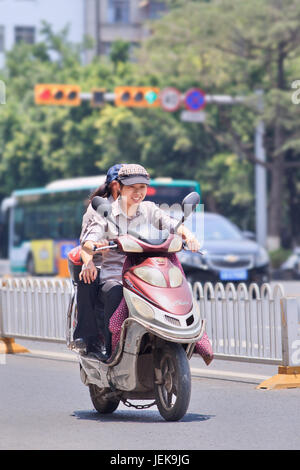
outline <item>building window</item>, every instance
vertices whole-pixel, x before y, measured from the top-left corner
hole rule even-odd
[[[18,26],[16,27],[15,28],[15,41],[16,43],[23,42],[29,44],[34,44],[35,40],[35,28],[33,27],[22,26]]]
[[[149,4],[149,18],[152,19],[156,19],[160,17],[165,11],[166,13],[166,6],[163,2],[155,1],[150,1]]]
[[[5,30],[4,26],[0,25],[0,53],[3,52],[4,52],[5,48]]]
[[[111,51],[112,43],[113,42],[101,42],[101,55],[109,56]]]
[[[108,22],[111,23],[129,23],[130,11],[130,9],[129,0],[109,0],[108,3]]]

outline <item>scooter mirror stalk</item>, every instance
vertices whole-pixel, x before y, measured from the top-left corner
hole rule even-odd
[[[191,192],[184,198],[181,204],[183,214],[181,218],[175,228],[175,232],[182,223],[195,211],[197,206],[200,202],[200,198],[199,194],[195,192]]]

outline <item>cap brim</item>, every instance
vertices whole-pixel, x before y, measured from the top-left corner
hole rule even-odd
[[[144,176],[140,176],[136,175],[138,176],[130,176],[124,177],[119,178],[120,182],[125,185],[141,184],[145,184],[149,185],[150,183],[150,179]]]

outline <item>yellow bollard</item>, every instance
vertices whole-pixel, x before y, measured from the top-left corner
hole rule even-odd
[[[22,353],[26,353],[30,352],[28,349],[16,343],[14,339],[12,338],[0,337],[0,354],[9,354]]]
[[[300,367],[286,366],[279,366],[278,370],[278,374],[275,375],[264,381],[255,388],[259,389],[277,389],[296,388],[300,388]]]

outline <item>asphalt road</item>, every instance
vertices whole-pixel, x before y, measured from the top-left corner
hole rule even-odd
[[[126,408],[122,403],[113,415],[101,416],[93,409],[88,390],[80,381],[78,365],[73,354],[68,352],[64,344],[30,342],[22,339],[16,341],[30,349],[30,354],[0,355],[0,425],[1,433],[0,450],[89,450],[93,449],[102,450],[203,450],[251,450],[300,449],[300,389],[270,390],[259,390],[255,387],[266,378],[277,373],[277,366],[214,360],[208,368],[201,359],[193,357],[191,363],[193,377],[191,402],[187,413],[181,422],[167,423],[161,417],[156,407],[145,410]],[[286,295],[297,295],[300,291],[300,281],[275,281],[271,284],[282,282]]]
[[[0,427],[1,431],[0,450],[15,450],[105,450],[154,450],[225,450],[300,449],[300,409],[299,405],[300,389],[276,390],[257,390],[256,386],[264,375],[273,371],[260,365],[251,364],[252,370],[241,364],[230,365],[221,361],[215,361],[212,366],[206,367],[201,359],[192,359],[193,376],[192,383],[192,396],[188,411],[182,421],[174,423],[165,422],[155,407],[145,410],[126,408],[122,403],[112,415],[101,416],[94,410],[89,397],[88,388],[81,383],[77,361],[65,358],[62,346],[59,360],[55,355],[55,346],[52,347],[53,359],[42,358],[42,354],[6,355],[5,360],[0,366]],[[223,375],[217,373],[222,367]]]

